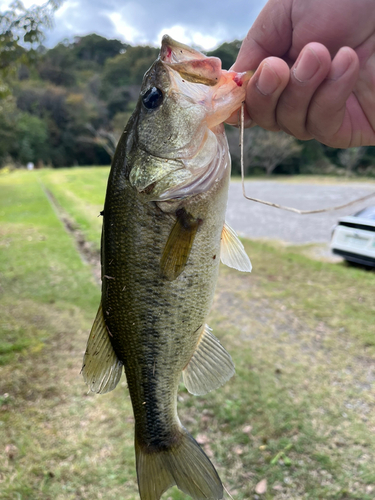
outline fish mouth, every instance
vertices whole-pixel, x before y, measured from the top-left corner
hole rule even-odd
[[[162,44],[160,54],[160,58],[163,63],[179,73],[186,81],[193,83],[200,83],[209,86],[213,86],[217,84],[220,78],[222,70],[220,58],[214,57],[208,57],[196,50],[174,40],[167,35],[163,35]]]
[[[170,71],[172,83],[172,90],[184,94],[186,98],[207,108],[207,124],[211,129],[223,122],[235,111],[240,107],[241,103],[245,98],[246,86],[253,73],[249,71],[241,73],[223,70],[220,59],[212,56],[207,56],[196,50],[174,40],[168,35],[164,34],[159,58]],[[188,84],[200,84],[205,87],[199,90],[197,85]]]
[[[185,61],[197,59],[203,59],[208,58],[204,54],[188,46],[173,39],[167,34],[163,36],[161,45],[160,58],[163,62],[178,63]]]

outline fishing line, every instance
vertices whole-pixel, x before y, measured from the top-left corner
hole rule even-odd
[[[240,158],[241,166],[241,176],[242,190],[244,198],[251,201],[259,203],[276,208],[296,213],[301,215],[310,214],[320,213],[337,210],[344,208],[359,202],[364,201],[370,198],[375,196],[375,191],[369,194],[359,198],[353,200],[347,203],[341,205],[314,210],[300,210],[295,208],[284,206],[274,203],[247,196],[245,191],[244,172],[244,110],[245,104],[243,101],[241,105],[240,122],[240,142],[241,160]]]
[[[223,487],[226,492],[230,498],[232,500],[234,500],[232,496],[229,492],[227,488],[226,488],[224,484],[223,483]]]

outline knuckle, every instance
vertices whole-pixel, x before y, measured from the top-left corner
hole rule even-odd
[[[277,123],[273,123],[275,124],[269,125],[267,127],[263,127],[267,130],[273,132],[279,132],[281,130]]]
[[[325,138],[326,139],[327,139],[328,131],[324,129],[324,123],[320,124],[319,124],[314,121],[309,121],[306,128],[309,133],[316,139],[320,141]]]
[[[262,128],[269,131],[279,131],[280,127],[279,126],[274,118],[265,118],[264,116],[255,121],[257,125],[258,125]]]
[[[285,123],[280,123],[280,121],[279,120],[279,125],[281,130],[294,137],[299,140],[308,140],[312,138],[311,134],[307,131],[304,125],[296,123],[295,124],[294,122],[292,127],[288,127]]]
[[[253,121],[258,125],[266,130],[275,131],[279,130],[279,127],[277,123],[275,113],[275,109],[273,105],[267,109],[263,106],[264,107],[257,108],[250,111],[250,115]]]

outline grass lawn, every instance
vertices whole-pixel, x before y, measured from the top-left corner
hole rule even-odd
[[[181,421],[199,441],[216,466],[226,487],[234,499],[343,499],[372,500],[375,493],[375,273],[346,265],[314,261],[303,255],[303,249],[246,240],[245,245],[253,264],[253,273],[247,275],[222,267],[213,306],[208,323],[231,354],[236,364],[236,375],[223,387],[203,397],[190,396],[181,384],[178,406]],[[87,168],[13,173],[0,176],[0,301],[2,313],[0,323],[0,500],[138,499],[133,448],[133,418],[125,381],[108,395],[89,395],[79,373],[87,336],[99,302],[100,293],[90,266],[81,259],[74,240],[65,230],[47,196],[48,191],[94,250],[98,250],[101,220],[97,216],[103,205],[108,168]],[[188,500],[179,490],[173,489],[163,494],[163,500]],[[263,493],[256,487],[262,479],[267,489]]]

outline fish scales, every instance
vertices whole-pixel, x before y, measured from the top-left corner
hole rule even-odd
[[[220,256],[225,263],[241,270],[250,270],[250,262],[234,232],[224,224],[230,173],[230,160],[222,121],[238,107],[244,95],[248,75],[224,72],[218,59],[207,57],[164,36],[160,57],[145,76],[139,101],[119,143],[111,168],[103,214],[102,249],[102,300],[87,345],[82,372],[91,389],[96,392],[107,392],[116,386],[124,366],[135,419],[135,446],[139,492],[142,500],[158,500],[164,491],[174,484],[197,500],[209,499],[218,500],[223,497],[223,487],[214,467],[196,442],[182,426],[177,414],[177,393],[181,375],[188,390],[195,394],[203,394],[218,387],[233,375],[233,364],[229,355],[213,335],[205,323],[212,302],[219,269]]]
[[[176,420],[176,396],[181,372],[188,363],[195,349],[203,323],[211,305],[218,273],[221,232],[223,227],[227,193],[227,178],[215,184],[209,192],[203,193],[189,203],[188,207],[190,214],[196,212],[203,221],[181,279],[170,281],[160,276],[160,262],[166,242],[174,223],[170,214],[164,214],[154,203],[146,204],[140,202],[129,183],[125,181],[123,190],[115,190],[122,172],[120,167],[119,172],[115,171],[108,186],[109,192],[104,211],[104,232],[106,241],[111,242],[105,246],[104,274],[116,278],[103,280],[103,308],[110,313],[106,316],[106,323],[113,336],[112,342],[119,359],[123,359],[136,422],[136,431],[144,443],[152,447],[155,439],[158,444],[162,441],[161,436],[168,436],[169,425]],[[127,223],[124,228],[124,212]],[[141,227],[138,223],[139,219],[143,221]],[[139,227],[147,229],[139,231]]]

